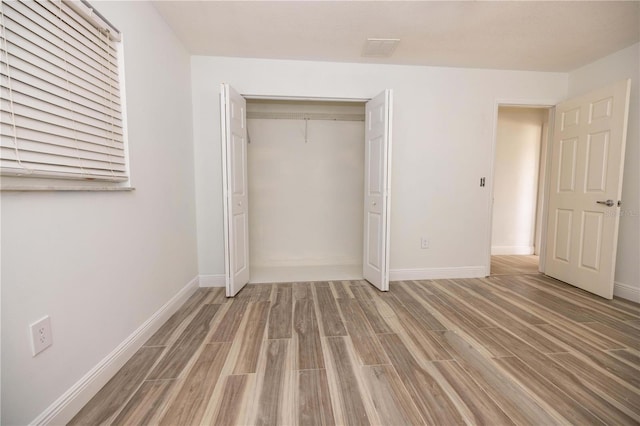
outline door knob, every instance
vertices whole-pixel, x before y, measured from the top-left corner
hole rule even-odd
[[[615,205],[614,201],[610,199],[609,199],[605,201],[597,201],[598,204],[603,204],[609,207],[611,207]]]
[[[372,206],[376,206],[377,204],[374,200],[372,203]]]

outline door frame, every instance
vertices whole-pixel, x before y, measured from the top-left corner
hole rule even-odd
[[[337,97],[309,96],[270,95],[268,94],[250,94],[238,91],[238,93],[247,100],[270,100],[283,101],[287,100],[291,101],[330,102],[346,102],[361,103],[365,104],[374,98]],[[225,257],[225,280],[228,284],[230,277],[230,269],[226,267],[228,262],[229,250],[228,244],[225,241],[225,247],[224,251]],[[386,231],[387,237],[387,244],[385,245],[386,259],[390,258],[390,247],[391,231],[390,225]],[[389,157],[389,163],[387,167],[387,171],[390,177],[392,170],[391,157]],[[223,225],[225,234],[227,231],[226,220]],[[387,207],[390,212],[391,207],[390,202]],[[389,269],[388,260],[387,261],[387,272]],[[222,139],[220,143],[226,143]],[[392,123],[390,123],[390,132],[391,128]],[[383,91],[389,89],[382,89]],[[374,97],[379,94],[378,92]],[[226,160],[223,158],[223,162]]]
[[[544,159],[545,168],[542,198],[544,202],[541,213],[541,222],[535,225],[541,229],[541,243],[539,249],[539,272],[544,273],[545,269],[544,258],[546,251],[545,240],[546,242],[546,227],[548,214],[549,181],[550,173],[551,149],[552,143],[555,105],[562,100],[536,99],[495,99],[494,104],[492,139],[490,154],[490,165],[489,169],[490,175],[488,186],[489,193],[488,206],[487,246],[485,269],[485,276],[490,276],[491,268],[491,248],[492,240],[494,185],[497,144],[498,115],[500,107],[515,107],[538,108],[548,109],[549,116],[548,120],[547,141],[547,149],[543,156],[541,154],[541,164]],[[542,188],[538,187],[538,195]]]

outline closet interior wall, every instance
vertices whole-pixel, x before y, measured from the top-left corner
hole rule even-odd
[[[349,279],[360,279],[362,275],[364,173],[364,104],[348,102],[249,100],[247,104],[249,219],[251,282],[274,282]]]

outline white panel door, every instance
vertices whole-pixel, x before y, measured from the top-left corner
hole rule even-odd
[[[389,225],[390,221],[389,208],[391,145],[391,112],[392,92],[387,90],[366,103],[365,134],[365,181],[364,214],[363,277],[372,284],[382,291],[389,291]]]
[[[221,84],[221,116],[223,167],[225,262],[226,284],[226,297],[232,297],[240,291],[248,282],[250,277],[249,262],[248,207],[247,156],[246,100],[227,84]]]
[[[564,102],[556,107],[555,125],[553,141],[545,263],[545,274],[608,299],[612,299],[619,220],[619,204],[621,193],[630,88],[630,79]]]

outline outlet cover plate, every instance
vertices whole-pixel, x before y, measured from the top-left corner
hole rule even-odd
[[[32,347],[32,354],[35,356],[53,344],[52,339],[51,321],[49,316],[45,316],[45,317],[31,324],[30,327]]]

